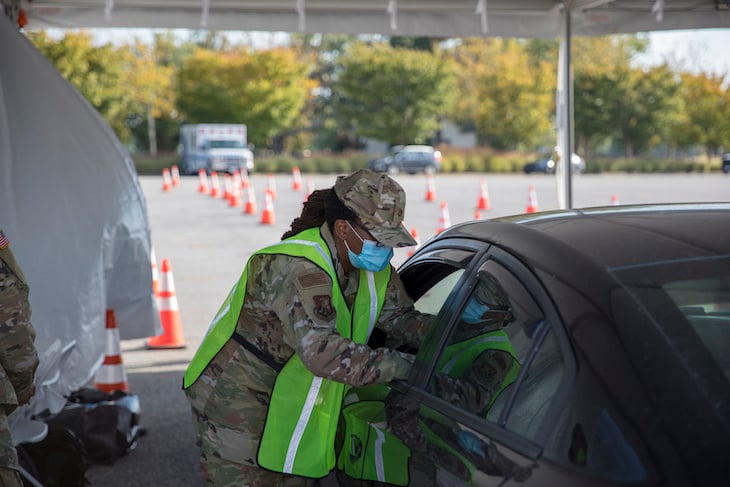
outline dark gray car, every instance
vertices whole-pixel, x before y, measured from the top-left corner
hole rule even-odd
[[[429,241],[398,270],[418,310],[435,315],[437,322],[416,353],[416,362],[408,380],[391,384],[390,391],[354,390],[342,413],[348,420],[341,465],[352,475],[404,485],[523,486],[568,485],[604,486],[632,484],[674,486],[724,485],[730,475],[730,323],[730,203],[620,207],[560,211],[465,223],[451,227]],[[387,343],[387,337],[372,337],[371,346]],[[357,428],[357,419],[364,420],[370,429]]]
[[[369,163],[369,168],[377,172],[387,172],[394,175],[404,171],[410,174],[422,172],[431,174],[441,170],[441,163],[442,157],[441,152],[431,146],[423,145],[407,145],[405,146],[394,146],[391,150],[391,154],[382,158],[371,160]]]

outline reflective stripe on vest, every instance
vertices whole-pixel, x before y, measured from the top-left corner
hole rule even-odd
[[[404,486],[408,484],[408,460],[410,456],[410,451],[401,440],[387,430],[384,404],[383,400],[365,400],[345,406],[342,410],[344,430],[344,444],[338,460],[338,469],[344,471],[348,477]]]
[[[257,458],[259,465],[274,471],[316,478],[326,476],[334,466],[335,460],[334,441],[339,413],[346,388],[344,384],[314,376],[306,368],[298,356],[294,355],[287,363],[276,379]],[[332,298],[336,313],[336,328],[341,335],[358,343],[366,342],[382,307],[391,269],[389,265],[386,270],[376,273],[361,271],[352,314],[347,307],[334,272],[330,274],[333,285]],[[301,408],[297,402],[305,394],[306,398]]]

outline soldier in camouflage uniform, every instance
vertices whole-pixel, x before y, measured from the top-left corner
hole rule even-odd
[[[350,311],[358,291],[361,270],[353,263],[367,245],[371,247],[377,242],[388,247],[416,245],[402,223],[406,196],[401,187],[391,178],[364,169],[339,178],[333,188],[316,191],[309,196],[301,214],[283,237],[282,244],[314,227],[325,244],[338,281],[334,284],[328,273],[308,259],[279,253],[255,254],[246,266],[247,279],[243,301],[235,326],[236,339],[227,339],[199,374],[186,373],[185,392],[191,404],[201,453],[201,470],[206,485],[267,486],[314,485],[314,480],[260,469],[257,455],[278,369],[296,354],[307,369],[315,376],[352,386],[361,386],[407,378],[414,357],[393,350],[400,345],[417,347],[434,317],[416,312],[396,272],[391,273],[376,326],[387,332],[389,348],[372,348],[341,335],[336,327],[337,317],[333,303],[333,289],[338,286]]]
[[[29,402],[35,391],[34,374],[38,364],[38,356],[34,345],[35,333],[30,321],[31,310],[28,300],[28,288],[23,274],[10,248],[8,241],[0,228],[0,407],[0,485],[7,487],[19,487],[23,486],[18,470],[18,459],[9,428],[7,416],[18,407]]]

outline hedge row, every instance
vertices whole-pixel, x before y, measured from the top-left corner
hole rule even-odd
[[[265,173],[290,173],[294,167],[299,167],[302,173],[341,174],[365,167],[372,156],[362,153],[351,153],[339,155],[316,155],[305,158],[278,155],[256,158],[256,172]],[[721,170],[720,158],[699,162],[688,160],[645,158],[626,159],[622,158],[589,158],[586,164],[586,173],[620,172],[625,173],[667,173],[712,172]],[[522,153],[504,153],[472,150],[471,151],[450,152],[444,155],[442,161],[442,172],[449,173],[475,172],[502,173],[510,173],[521,172],[524,165],[537,159],[539,155]],[[139,175],[160,174],[163,168],[179,163],[179,157],[175,154],[165,154],[154,158],[143,155],[133,156]]]

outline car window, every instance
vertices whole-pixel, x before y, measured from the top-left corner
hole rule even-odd
[[[663,289],[682,312],[713,358],[723,371],[726,377],[730,378],[730,349],[728,345],[730,341],[730,277],[725,276],[709,278],[686,280],[670,282],[663,285]]]
[[[437,282],[420,297],[414,304],[415,308],[420,312],[435,315],[439,313],[449,295],[453,290],[456,284],[463,274],[465,270],[453,268],[451,273],[446,275],[443,279]]]
[[[429,392],[477,416],[530,439],[534,440],[563,375],[563,361],[559,346],[538,304],[522,283],[502,265],[489,259],[478,271],[476,284],[461,308],[458,319],[439,357],[428,386]]]

